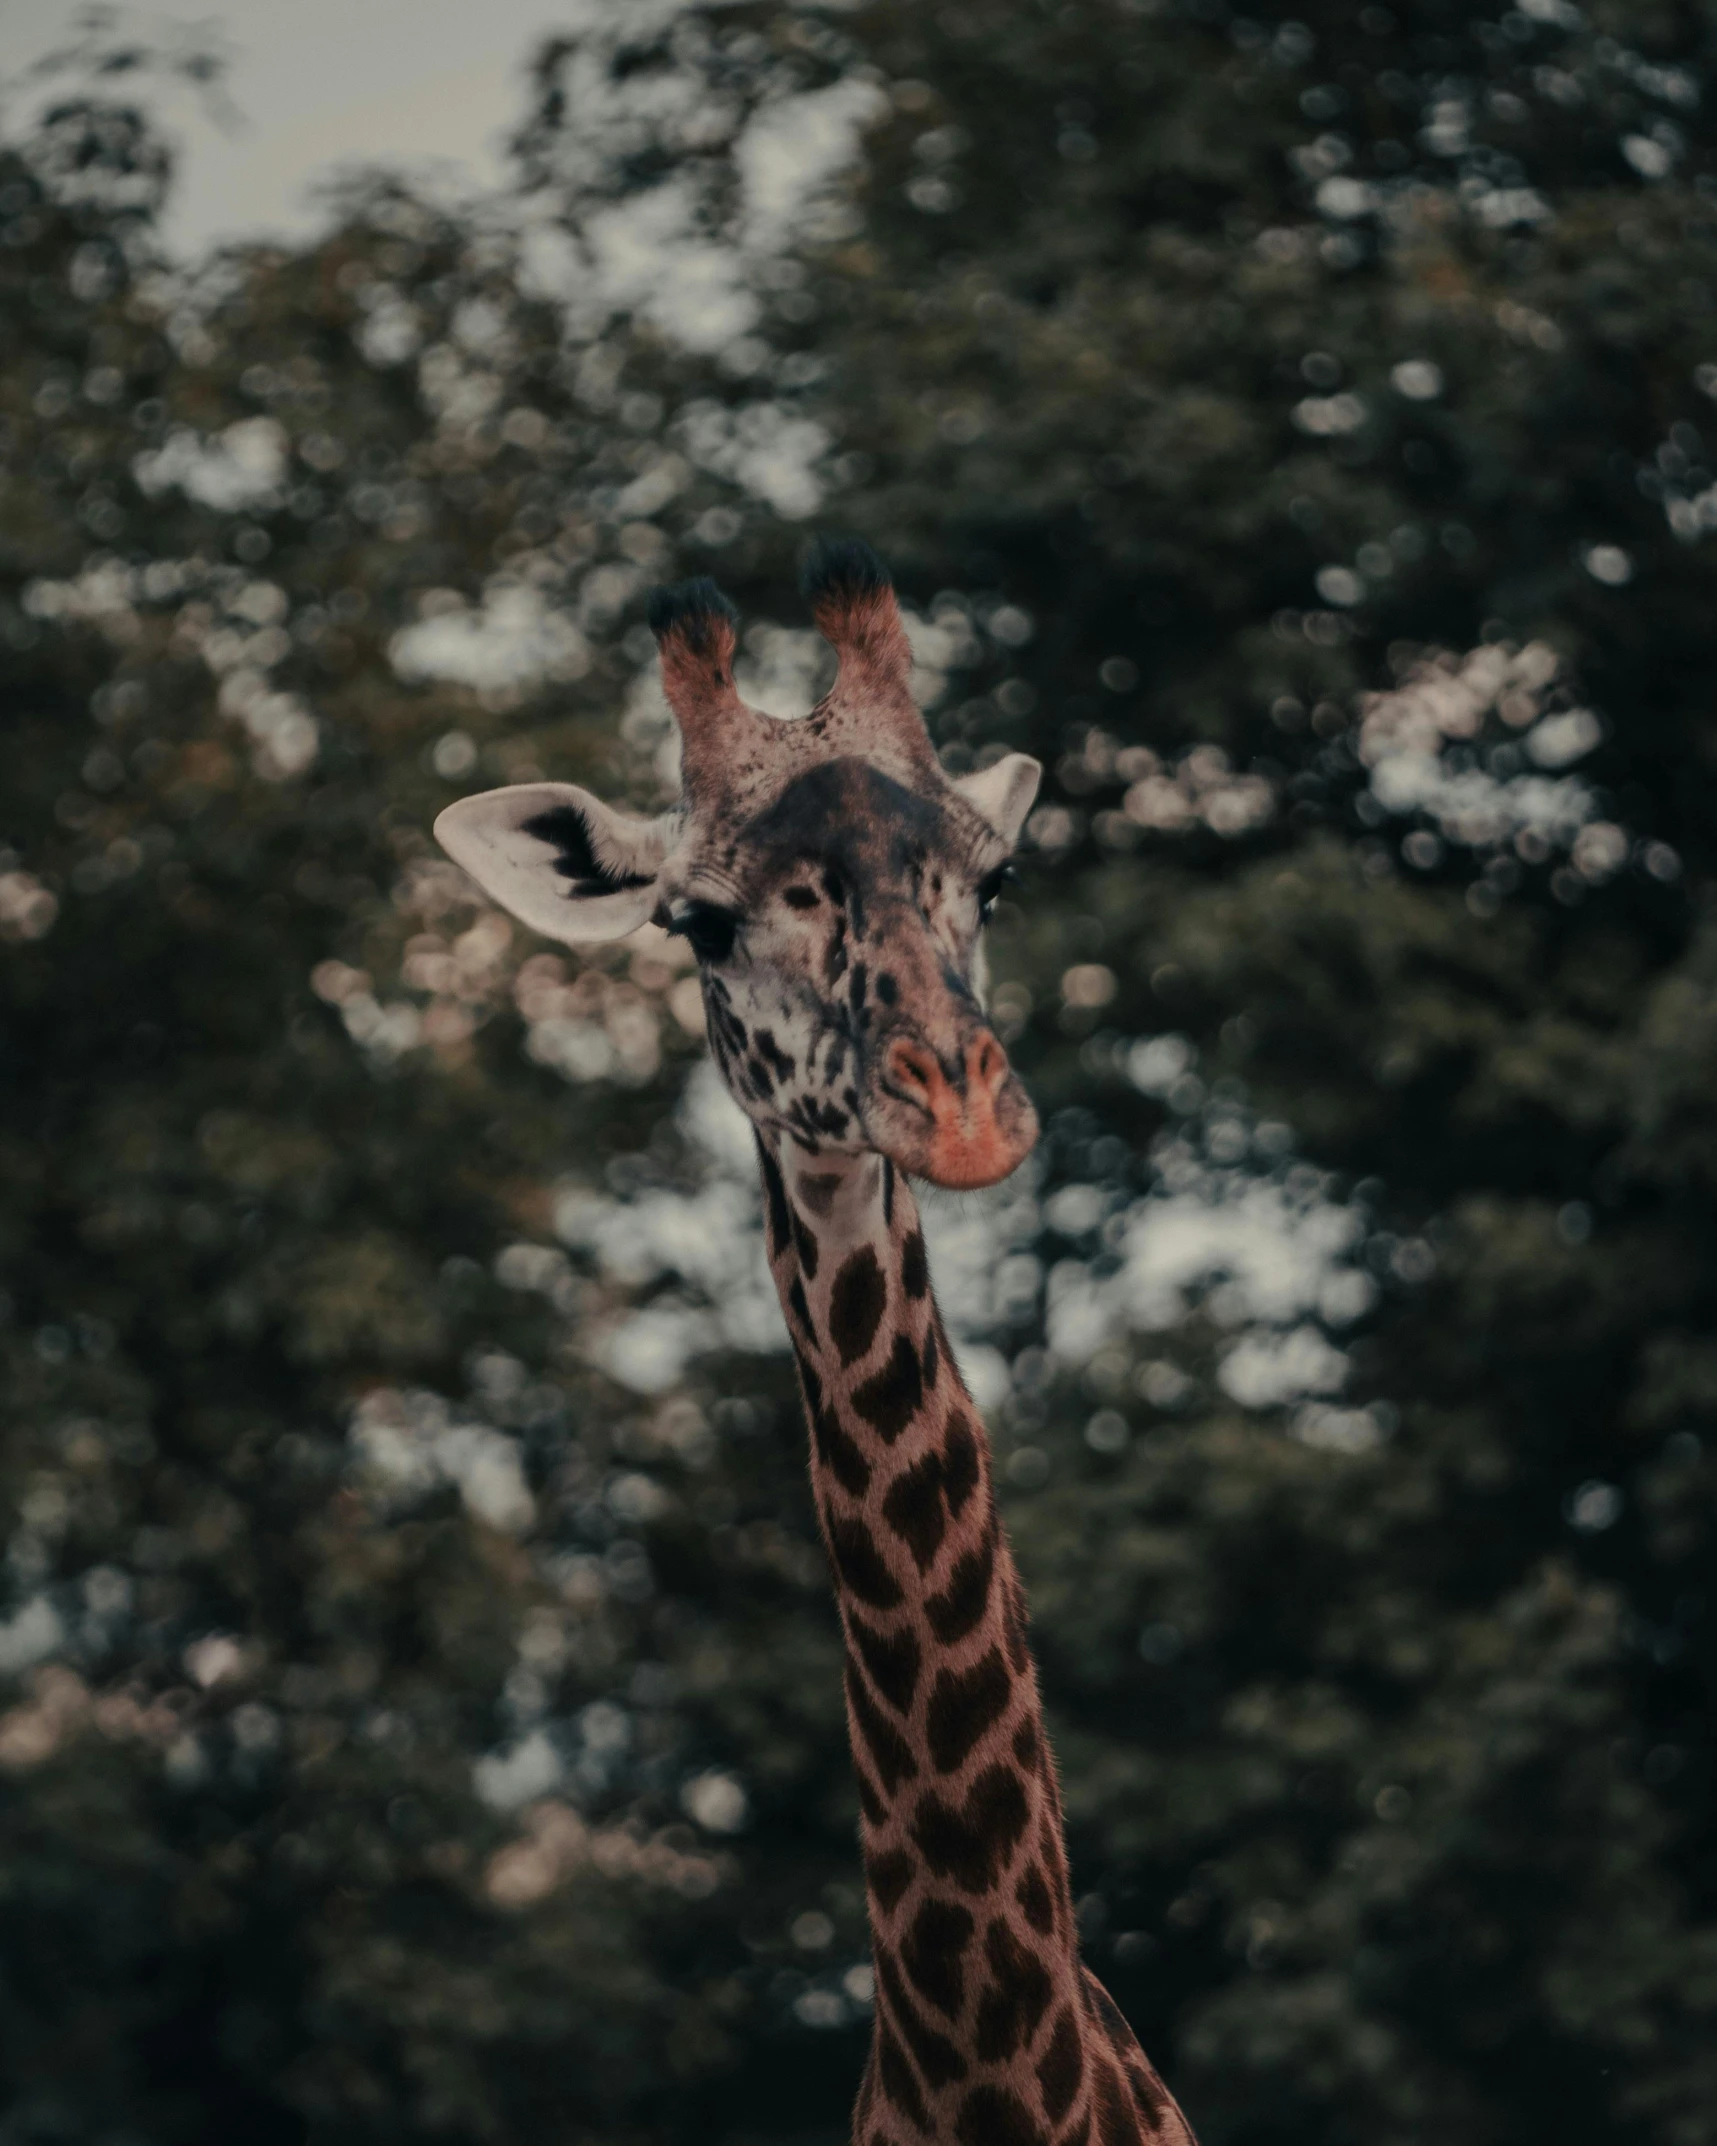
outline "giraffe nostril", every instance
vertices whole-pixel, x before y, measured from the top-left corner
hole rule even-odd
[[[925,1048],[903,1039],[898,1039],[889,1045],[885,1060],[888,1075],[895,1083],[917,1097],[928,1100],[940,1082],[940,1068],[932,1053]]]
[[[1001,1045],[993,1035],[987,1033],[974,1045],[969,1062],[968,1079],[969,1087],[992,1098],[999,1092],[1009,1073],[1009,1063]]]

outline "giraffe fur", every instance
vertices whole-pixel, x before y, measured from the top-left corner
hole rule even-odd
[[[1022,1161],[1036,1140],[1036,1115],[984,1013],[982,926],[1038,784],[1037,764],[1018,754],[957,780],[941,769],[911,694],[910,648],[887,571],[862,544],[815,546],[804,581],[818,627],[841,657],[835,687],[802,719],[778,720],[746,707],[733,681],[737,615],[710,581],[656,592],[649,612],[684,750],[681,800],[654,820],[618,812],[572,784],[534,783],[460,800],[436,822],[441,842],[493,897],[536,928],[569,942],[618,938],[650,918],[687,938],[698,960],[712,1057],[756,1134],[768,1253],[801,1380],[816,1508],[835,1588],[876,1980],[876,2028],[852,2127],[854,2146],[1189,2146],[1192,2132],[1112,2001],[1078,1957],[1059,1788],[1030,1651],[1024,1593],[994,1500],[989,1440],[947,1345],[910,1178],[956,1187],[994,1183]]]
[[[861,1839],[872,1923],[878,2022],[854,2139],[1060,2146],[1067,2140],[1191,2142],[1187,2125],[1117,2009],[1079,1961],[1065,1856],[1060,1795],[1028,1644],[1023,1592],[994,1502],[989,1442],[948,1346],[929,1279],[920,1216],[911,1190],[885,1157],[817,1154],[759,1137],[770,1264],[788,1319],[811,1436],[811,1483],[835,1581],[845,1646],[849,1732],[861,1789]]]

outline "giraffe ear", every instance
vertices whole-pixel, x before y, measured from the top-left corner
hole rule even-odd
[[[537,931],[569,944],[621,938],[648,920],[656,905],[659,869],[679,836],[678,814],[646,819],[614,811],[581,787],[560,783],[534,783],[486,792],[460,800],[441,813],[434,826],[435,838],[493,900]]]
[[[1011,847],[1016,843],[1037,792],[1043,770],[1040,763],[1026,754],[1011,753],[982,771],[953,780],[952,786]]]

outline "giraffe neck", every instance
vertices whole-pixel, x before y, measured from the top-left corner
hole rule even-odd
[[[1078,1960],[1057,1782],[1027,1640],[1024,1597],[993,1499],[989,1442],[952,1359],[932,1292],[916,1205],[906,1184],[880,1155],[816,1157],[760,1143],[770,1259],[799,1366],[811,1438],[811,1479],[845,1633],[847,1702],[877,1981],[877,2029],[855,2123],[856,2146],[899,2146],[927,2139],[950,2146],[1126,2146],[1143,2139],[1190,2142],[1190,2134],[1118,2011]]]

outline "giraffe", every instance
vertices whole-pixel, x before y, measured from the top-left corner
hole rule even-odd
[[[844,1678],[875,1970],[875,2032],[854,2118],[853,2146],[1192,2146],[1192,2133],[1114,2003],[1078,1957],[1056,1770],[1044,1729],[1021,1586],[993,1498],[990,1446],[946,1341],[909,1179],[978,1188],[1008,1175],[1036,1142],[1036,1115],[982,1009],[982,931],[1040,779],[1038,763],[1016,752],[958,779],[943,772],[909,689],[910,649],[888,573],[864,545],[820,541],[804,575],[816,625],[840,658],[835,687],[803,719],[779,720],[746,707],[733,684],[737,613],[708,579],[655,591],[648,612],[684,751],[681,801],[654,819],[618,813],[578,786],[540,781],[472,796],[441,813],[436,836],[488,894],[536,930],[570,943],[618,938],[651,919],[687,939],[698,963],[713,1059],[756,1134],[770,1265],[795,1354],[810,1437],[810,1475],[845,1638]]]

